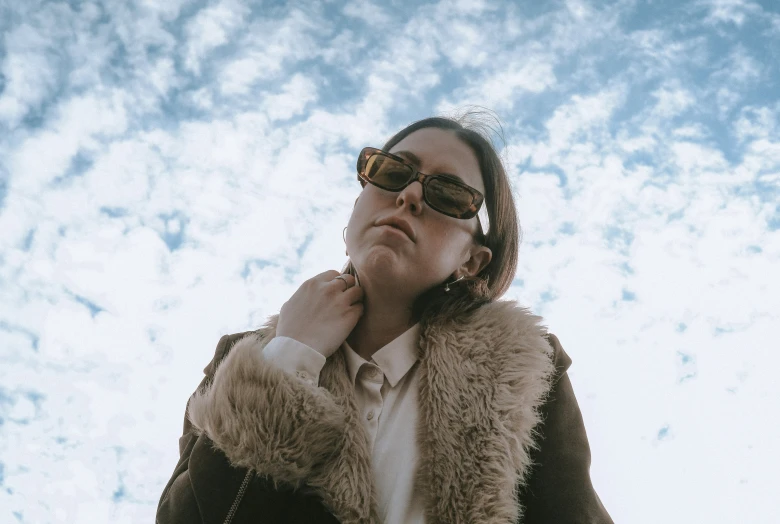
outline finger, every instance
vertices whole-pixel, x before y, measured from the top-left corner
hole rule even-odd
[[[362,303],[364,298],[364,290],[359,286],[353,286],[343,292],[344,298],[351,306],[357,303]]]
[[[344,290],[354,287],[355,283],[355,279],[352,275],[346,274],[340,274],[335,276],[331,283],[337,283],[338,285],[343,287],[343,283],[345,280],[347,285]],[[344,277],[340,278],[337,277]]]
[[[319,281],[328,282],[332,280],[337,276],[341,274],[338,270],[327,270],[315,276],[314,279]]]
[[[341,274],[339,271],[333,270],[327,270],[309,279],[309,281],[327,284],[333,281],[335,277]]]
[[[362,315],[362,314],[364,310],[364,304],[361,302],[357,302],[355,303],[350,305],[350,309],[349,310],[350,312],[358,315],[358,316]]]

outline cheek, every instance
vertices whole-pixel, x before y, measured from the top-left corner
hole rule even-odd
[[[424,233],[426,254],[439,259],[447,259],[457,257],[461,250],[464,239],[462,231],[452,226],[452,224],[446,223],[446,219],[441,219],[430,217],[432,223],[427,224]]]
[[[423,248],[418,250],[415,264],[422,279],[428,281],[438,281],[450,274],[454,267],[458,265],[459,258],[456,252],[456,247],[453,242],[441,238],[427,243]]]
[[[442,257],[446,258],[448,264],[454,263],[457,265],[468,259],[468,255],[473,243],[473,238],[469,232],[460,226],[450,224],[445,231],[442,231],[439,237],[438,246],[438,250],[442,253]]]
[[[347,236],[354,235],[364,235],[368,229],[372,227],[374,222],[382,215],[382,204],[378,199],[376,194],[371,192],[367,187],[360,195],[357,200],[348,221],[349,232]],[[359,237],[355,236],[356,240]]]
[[[372,195],[367,193],[367,190],[364,190],[357,199],[353,208],[351,221],[359,218],[364,217],[368,214],[369,210],[375,208],[375,204],[372,199]]]
[[[355,212],[359,212],[363,215],[369,214],[380,208],[380,206],[387,206],[388,198],[380,189],[370,185],[367,185],[360,194],[357,200],[354,208]]]

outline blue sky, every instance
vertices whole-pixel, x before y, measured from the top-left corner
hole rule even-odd
[[[478,104],[495,110],[505,130],[504,154],[524,234],[515,284],[503,298],[516,300],[540,314],[574,361],[569,373],[584,416],[593,454],[592,481],[616,522],[774,523],[780,521],[777,505],[780,428],[770,414],[780,395],[776,374],[780,328],[780,4],[772,0],[484,2],[270,2],[159,0],[116,2],[0,1],[0,465],[0,522],[132,523],[152,520],[160,493],[175,466],[184,407],[221,335],[260,327],[308,278],[346,263],[341,235],[360,189],[353,169],[361,147],[378,145],[409,121]]]

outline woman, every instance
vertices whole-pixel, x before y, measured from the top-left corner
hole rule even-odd
[[[341,273],[326,271],[305,282],[261,330],[222,337],[200,386],[190,399],[179,444],[180,459],[160,499],[156,522],[250,523],[265,522],[338,523],[612,523],[589,478],[590,452],[583,421],[566,372],[571,362],[555,336],[539,323],[542,319],[511,301],[496,301],[510,287],[516,269],[519,235],[512,193],[499,157],[484,136],[452,119],[432,118],[414,123],[395,135],[381,150],[366,148],[360,153],[357,166],[362,188],[344,236],[350,261]]]

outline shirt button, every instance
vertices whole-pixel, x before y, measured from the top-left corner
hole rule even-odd
[[[377,376],[378,372],[377,368],[373,367],[371,367],[370,369],[369,367],[368,375],[370,378],[374,378]]]
[[[374,411],[372,410],[368,412],[367,417],[368,420],[372,420],[374,416]]]
[[[296,375],[300,378],[304,379],[308,378],[308,374],[306,372],[300,371],[296,371]]]

